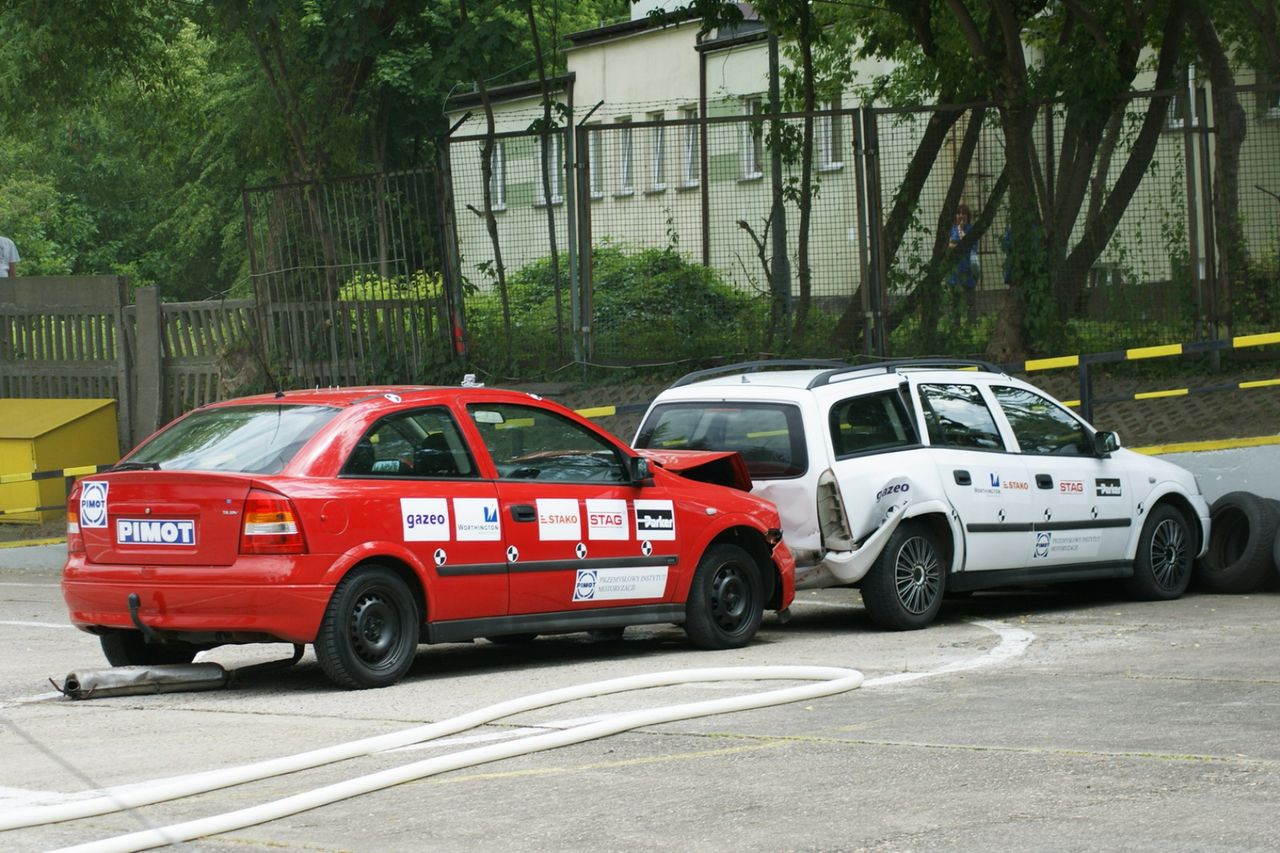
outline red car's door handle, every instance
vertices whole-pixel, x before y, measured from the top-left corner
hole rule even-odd
[[[511,514],[514,521],[521,522],[529,522],[536,521],[537,515],[534,507],[527,505],[511,505]]]

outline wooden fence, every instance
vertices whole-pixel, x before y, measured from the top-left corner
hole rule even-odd
[[[434,300],[387,299],[325,303],[260,304],[250,299],[161,304],[156,288],[137,288],[132,305],[124,277],[19,278],[0,280],[0,398],[109,398],[117,400],[119,439],[122,452],[177,415],[207,403],[267,387],[273,380],[285,387],[416,382],[418,370],[451,357],[443,305]]]

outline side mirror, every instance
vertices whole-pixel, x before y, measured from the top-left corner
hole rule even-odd
[[[653,477],[649,459],[638,456],[629,458],[628,471],[631,482],[637,485],[653,485]]]
[[[1104,457],[1117,450],[1122,446],[1118,434],[1111,431],[1101,431],[1094,434],[1093,438],[1094,450],[1095,456]]]

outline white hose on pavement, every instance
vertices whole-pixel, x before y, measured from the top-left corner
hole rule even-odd
[[[193,775],[141,788],[118,790],[93,799],[24,809],[0,817],[0,830],[113,812],[220,789],[457,733],[510,715],[575,700],[634,690],[701,682],[780,680],[804,680],[818,683],[758,693],[622,713],[573,728],[444,755],[338,783],[254,807],[69,848],[75,851],[136,851],[240,829],[349,798],[440,773],[591,740],[650,725],[802,701],[852,691],[863,683],[863,674],[855,670],[831,667],[770,666],[697,669],[626,677],[559,689],[504,702],[441,722],[276,759]]]

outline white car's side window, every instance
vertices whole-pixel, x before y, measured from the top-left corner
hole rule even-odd
[[[837,458],[868,453],[882,452],[918,444],[919,440],[911,418],[898,392],[894,390],[858,396],[843,400],[832,406],[829,421],[833,449]]]
[[[920,384],[918,390],[931,445],[988,450],[1005,450],[1004,441],[992,415],[976,386],[964,384]]]
[[[1073,416],[1046,398],[1027,390],[1006,386],[992,386],[992,391],[998,404],[1005,415],[1023,453],[1042,455],[1051,454],[1084,456],[1093,454],[1088,432]]]

